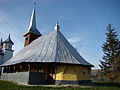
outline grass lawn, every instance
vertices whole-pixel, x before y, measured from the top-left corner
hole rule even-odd
[[[0,81],[0,90],[120,90],[120,87],[110,86],[80,86],[76,87],[68,86],[64,87],[66,86],[62,87],[57,87],[43,86],[33,86],[19,85],[9,82],[5,81]]]

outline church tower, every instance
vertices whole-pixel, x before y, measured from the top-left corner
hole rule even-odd
[[[13,54],[14,49],[13,51],[12,48],[12,47],[14,43],[13,42],[10,37],[10,33],[8,37],[3,43],[3,45],[2,50],[4,54],[4,61],[1,63],[3,63],[12,58]]]
[[[5,49],[12,50],[12,45],[14,44],[11,39],[10,37],[10,33],[8,37],[3,43],[3,51]]]
[[[28,45],[34,40],[43,35],[38,31],[38,29],[36,27],[36,17],[35,13],[36,15],[35,10],[35,2],[34,4],[32,14],[30,22],[29,27],[27,31],[26,33],[25,31],[24,38],[25,36],[24,47]]]

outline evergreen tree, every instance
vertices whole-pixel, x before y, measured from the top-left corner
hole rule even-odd
[[[115,81],[115,82],[120,80],[120,42],[118,38],[116,37],[118,36],[117,33],[111,26],[111,25],[110,23],[107,27],[107,31],[106,36],[107,36],[106,41],[103,45],[102,48],[104,54],[103,57],[103,61],[100,61],[101,65],[100,66],[103,71],[104,75],[104,79],[108,81]]]

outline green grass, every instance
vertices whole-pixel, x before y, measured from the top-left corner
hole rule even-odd
[[[85,86],[84,88],[82,85],[82,89],[79,85],[79,87],[69,87],[71,86],[67,87],[52,87],[48,86],[50,87],[46,86],[31,86],[19,85],[6,81],[0,81],[0,90],[120,90],[120,88],[118,87],[112,86],[114,87],[108,86],[96,86],[92,87],[94,86],[89,87]]]

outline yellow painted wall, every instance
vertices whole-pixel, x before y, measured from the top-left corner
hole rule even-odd
[[[59,65],[61,66],[57,66],[56,75],[55,81],[56,80],[90,80],[90,67],[85,67],[74,65]]]

